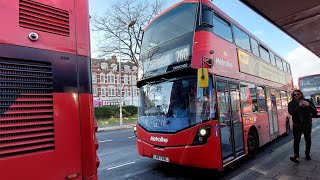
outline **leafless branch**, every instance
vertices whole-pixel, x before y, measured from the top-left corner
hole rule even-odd
[[[113,5],[108,8],[102,16],[94,16],[92,19],[93,27],[92,32],[101,34],[100,35],[98,40],[99,42],[98,46],[100,57],[106,56],[111,54],[120,53],[127,58],[132,60],[133,64],[139,65],[138,55],[141,48],[141,43],[142,34],[141,29],[143,29],[154,17],[160,13],[164,5],[164,0],[147,1],[145,0],[117,0]]]

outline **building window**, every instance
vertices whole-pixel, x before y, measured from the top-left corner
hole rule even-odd
[[[93,96],[96,97],[98,96],[98,90],[97,86],[93,86]]]
[[[125,96],[129,96],[128,90],[129,89],[125,88]]]
[[[115,96],[116,92],[114,87],[109,87],[108,90],[108,96],[113,97],[111,96]]]
[[[96,73],[92,73],[92,81],[93,83],[97,83],[97,74]]]
[[[126,84],[127,84],[128,80],[128,76],[126,75],[124,75],[123,79],[123,83]]]
[[[107,87],[103,86],[101,88],[101,96],[105,97],[106,95],[106,88]]]
[[[136,85],[136,77],[137,76],[133,75],[132,80],[132,84],[135,85]]]
[[[100,83],[105,83],[105,75],[106,74],[102,73],[100,75]]]
[[[108,81],[107,79],[108,83],[114,84],[115,82],[115,76],[113,74],[109,74],[108,77]]]

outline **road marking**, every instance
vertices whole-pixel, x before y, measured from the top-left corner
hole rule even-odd
[[[127,138],[131,139],[129,138],[135,138],[135,136],[132,136]]]
[[[99,143],[108,142],[114,141],[112,140],[102,140],[104,141],[99,141]]]
[[[128,165],[133,164],[136,162],[134,161],[132,162],[131,162],[119,165],[112,167],[111,167],[106,170],[110,170],[114,169]]]

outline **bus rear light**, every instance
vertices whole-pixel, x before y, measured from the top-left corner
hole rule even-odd
[[[95,143],[96,151],[99,147],[99,143],[97,139],[95,139]]]
[[[100,161],[97,155],[96,158],[96,163],[97,169],[100,165]]]
[[[68,179],[73,179],[78,177],[78,174],[71,174],[73,175],[69,175],[65,178]]]
[[[211,131],[211,126],[203,126],[205,127],[200,127],[197,132],[193,142],[193,145],[199,145],[204,144],[206,143],[208,138],[210,137]]]
[[[94,123],[94,131],[97,132],[98,130],[98,125],[96,121]]]

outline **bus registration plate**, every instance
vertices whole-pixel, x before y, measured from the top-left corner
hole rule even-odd
[[[164,156],[154,155],[153,154],[153,159],[166,162],[169,162],[169,158]]]

